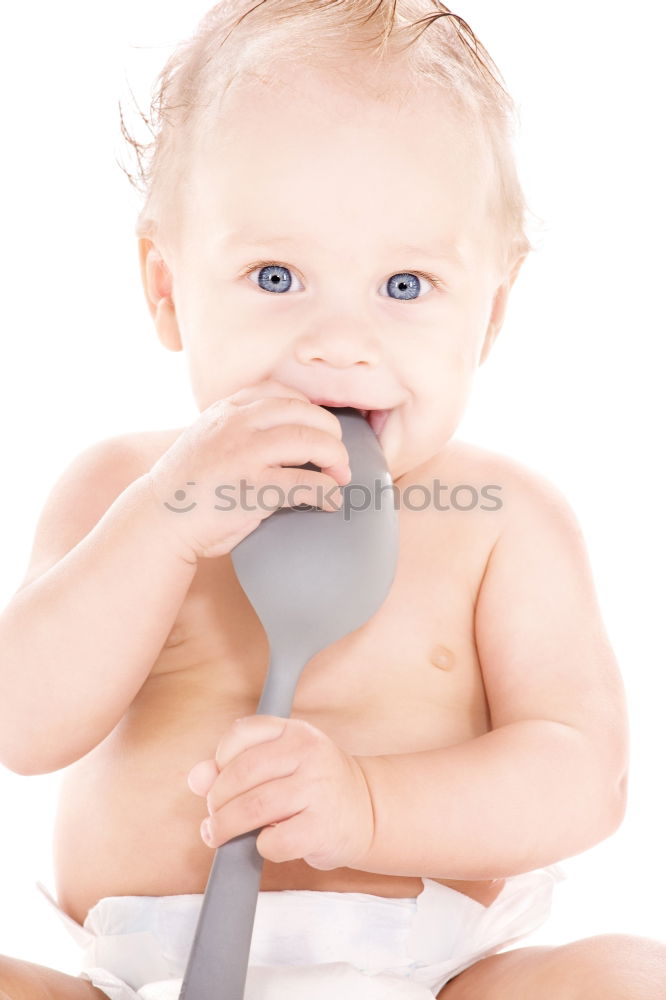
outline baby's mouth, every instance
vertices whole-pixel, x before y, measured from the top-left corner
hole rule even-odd
[[[378,439],[391,411],[390,409],[381,409],[379,410],[370,410],[365,413],[366,418]]]
[[[331,410],[347,408],[352,409],[359,413],[369,424],[378,439],[392,409],[364,409],[347,404],[331,404],[319,402],[315,400],[310,401]]]

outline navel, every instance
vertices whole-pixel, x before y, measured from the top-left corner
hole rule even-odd
[[[431,654],[430,661],[432,665],[442,670],[449,671],[453,669],[455,660],[453,652],[443,645],[437,644],[434,648]]]

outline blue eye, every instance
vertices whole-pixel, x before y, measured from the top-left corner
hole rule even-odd
[[[252,265],[243,273],[249,277],[254,271],[259,270],[257,282],[264,291],[282,293],[289,291],[292,285],[291,269],[282,265],[259,262]],[[423,296],[419,296],[422,281],[439,287],[441,283],[438,279],[428,277],[422,274],[413,272],[400,272],[391,276],[386,284],[393,294],[383,297],[394,297],[398,300],[408,301]]]
[[[292,280],[289,269],[281,265],[272,264],[261,266],[260,269],[258,279],[259,286],[267,291],[282,293],[289,290],[292,284]]]
[[[413,299],[417,297],[421,287],[421,280],[429,281],[422,275],[418,275],[412,272],[402,272],[391,276],[388,281],[388,287],[394,291],[398,299],[409,300]]]

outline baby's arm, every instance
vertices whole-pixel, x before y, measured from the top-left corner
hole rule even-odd
[[[170,630],[196,570],[196,562],[187,561],[161,523],[141,465],[130,439],[116,436],[93,445],[80,454],[63,473],[48,498],[38,524],[27,576],[0,617],[0,762],[19,774],[39,774],[63,768],[90,751],[115,727],[147,677]]]
[[[459,745],[407,754],[357,757],[368,781],[376,820],[372,849],[357,867],[372,872],[475,880],[502,877],[527,871],[584,851],[617,829],[625,811],[628,746],[628,730],[622,681],[601,618],[585,546],[577,521],[562,495],[544,479],[510,463],[504,478],[505,522],[489,558],[475,608],[476,640],[493,730]]]

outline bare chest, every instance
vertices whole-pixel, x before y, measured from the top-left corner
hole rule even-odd
[[[465,740],[488,730],[488,713],[474,637],[474,606],[489,551],[488,538],[470,524],[433,522],[438,513],[406,512],[400,516],[400,550],[395,580],[385,603],[366,624],[314,656],[304,668],[295,693],[292,715],[320,726],[349,753],[370,754],[408,752]],[[256,709],[264,683],[270,652],[266,635],[234,573],[230,556],[202,564],[139,699],[148,699],[153,688],[161,690],[161,702],[171,687],[181,706],[184,692],[226,715],[225,708],[252,714]]]

